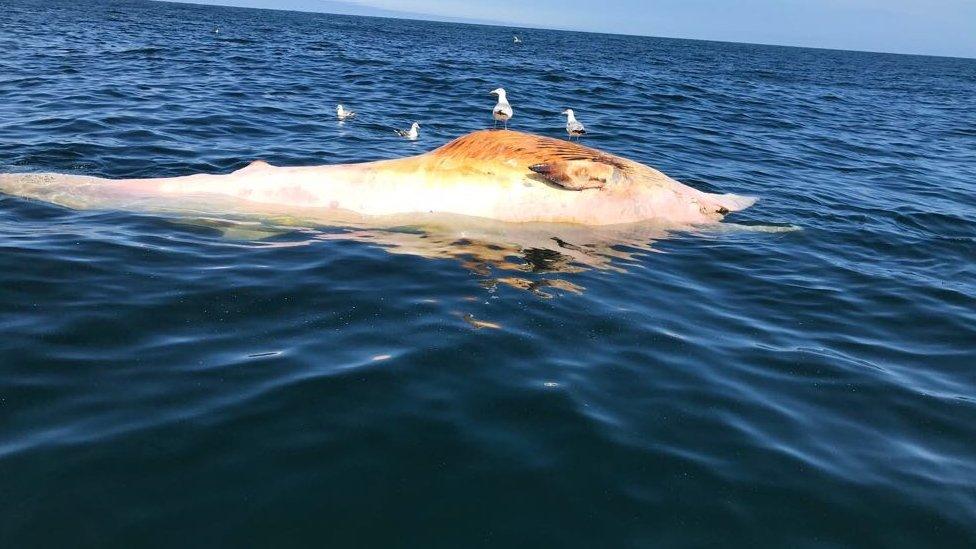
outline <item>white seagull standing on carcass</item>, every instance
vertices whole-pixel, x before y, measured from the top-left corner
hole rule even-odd
[[[575,118],[574,111],[571,109],[567,109],[561,113],[567,115],[566,130],[570,137],[578,137],[586,134],[585,126]]]
[[[513,117],[514,112],[506,97],[506,91],[502,88],[498,88],[490,92],[490,93],[498,96],[498,102],[494,107],[492,113],[497,128],[497,121],[503,122],[505,128],[507,129],[507,121]]]

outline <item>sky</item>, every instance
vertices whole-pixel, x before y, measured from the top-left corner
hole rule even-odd
[[[547,28],[654,36],[902,53],[941,55],[976,58],[976,0],[344,0],[185,0],[195,3],[428,19],[497,24],[518,27]]]

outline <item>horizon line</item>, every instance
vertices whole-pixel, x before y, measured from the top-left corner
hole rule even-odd
[[[696,38],[573,29],[562,27],[536,27],[496,21],[467,19],[462,17],[441,16],[419,12],[410,12],[364,7],[368,9],[375,9],[386,12],[400,14],[400,16],[386,15],[368,15],[270,7],[258,7],[216,4],[207,4],[192,0],[143,0],[149,2],[172,3],[221,8],[229,8],[249,10],[260,10],[299,13],[313,13],[351,17],[373,18],[391,20],[419,21],[440,24],[453,24],[526,30],[534,30],[601,35],[688,41],[770,47],[817,50],[836,52],[861,53],[876,55],[890,55],[965,60],[969,61],[976,60],[976,55],[972,56],[925,53],[847,49],[822,46],[810,46],[756,42],[745,42],[703,38]],[[339,0],[340,3],[355,4],[346,0]]]

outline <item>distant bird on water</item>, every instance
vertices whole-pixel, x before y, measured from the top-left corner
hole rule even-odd
[[[338,104],[336,107],[337,118],[341,121],[351,118],[355,117],[356,113],[352,111],[345,110],[342,104]]]
[[[574,111],[571,109],[567,109],[561,113],[567,115],[566,130],[570,137],[578,137],[586,134],[585,126],[575,118]]]
[[[495,123],[495,127],[497,127],[497,122],[500,121],[504,123],[505,130],[507,127],[507,121],[514,116],[514,112],[506,97],[506,91],[502,88],[498,88],[490,92],[490,93],[498,96],[498,102],[494,107],[492,113]]]
[[[517,35],[513,35],[513,42],[517,44],[522,43],[522,39],[516,34]]]
[[[420,125],[418,122],[414,122],[411,126],[409,131],[398,129],[394,130],[397,135],[412,141],[417,140],[419,136],[419,131]]]

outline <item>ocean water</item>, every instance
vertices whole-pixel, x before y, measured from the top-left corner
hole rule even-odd
[[[507,28],[128,1],[0,0],[0,172],[61,172],[113,177],[151,177],[236,170],[255,158],[286,165],[351,162],[416,154],[491,123],[489,90],[504,85],[516,110],[512,128],[561,138],[564,108],[573,107],[590,131],[583,143],[646,162],[699,189],[760,196],[757,206],[730,216],[721,229],[640,233],[587,248],[542,234],[531,243],[446,237],[413,226],[386,232],[314,226],[273,227],[233,219],[181,220],[162,214],[70,209],[0,194],[0,547],[316,546],[321,547],[974,546],[976,530],[976,61],[531,30],[516,47]],[[390,128],[422,122],[419,142],[399,140]],[[332,113],[340,101],[361,115],[339,126]]]

